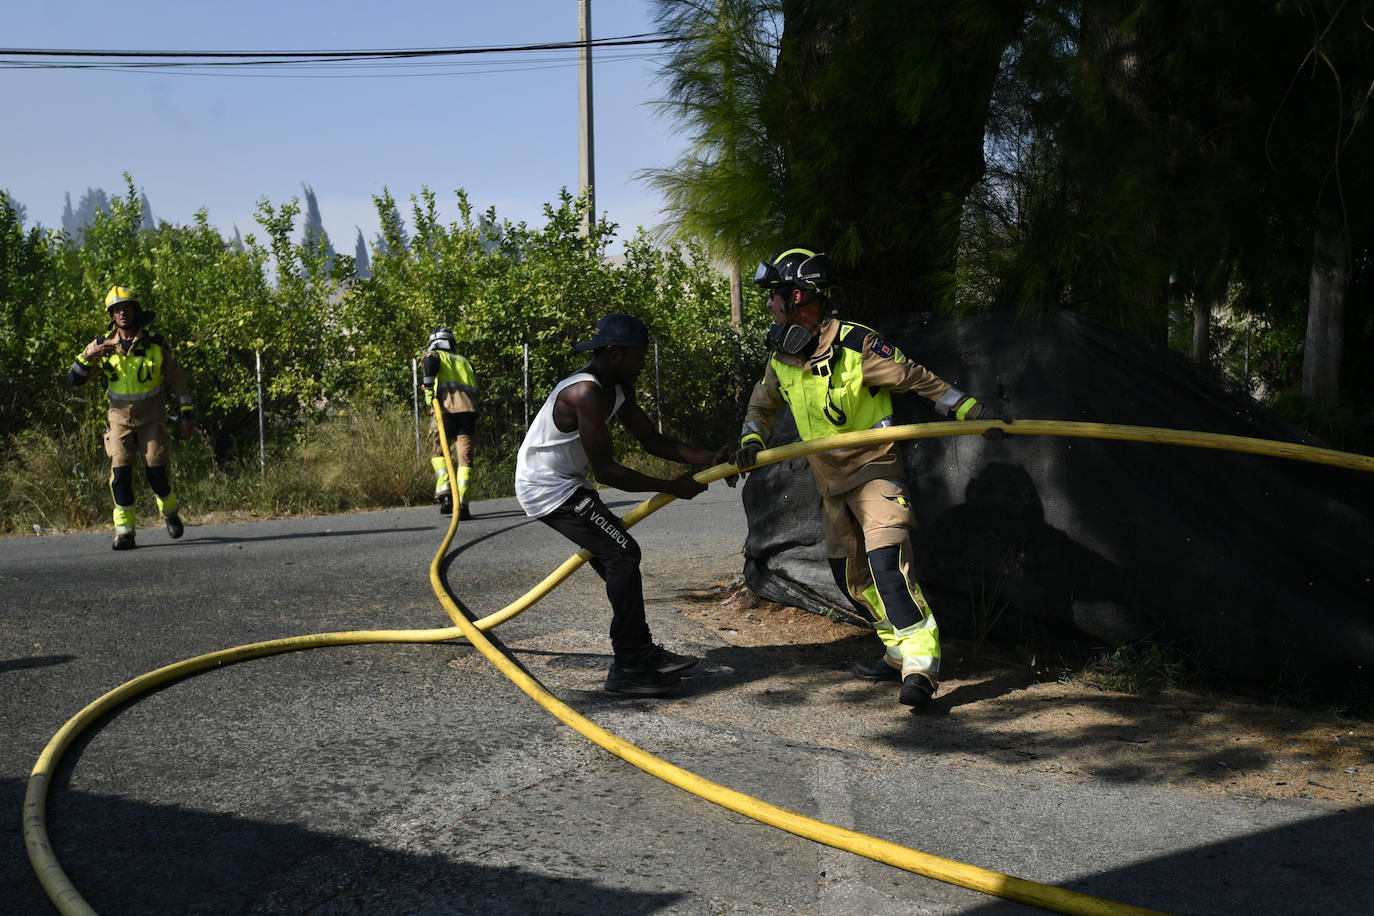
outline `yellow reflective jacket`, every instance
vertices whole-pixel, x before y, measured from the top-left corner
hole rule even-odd
[[[779,408],[789,405],[801,439],[811,439],[891,423],[891,393],[913,392],[938,403],[957,390],[929,370],[915,363],[871,328],[831,317],[820,323],[816,348],[808,357],[792,357],[775,352],[768,361],[763,379],[753,388],[740,436],[758,434],[766,445]],[[807,457],[822,495],[845,492],[872,479],[899,479],[902,475],[900,455],[895,442],[824,452]]]
[[[475,412],[477,408],[477,391],[475,374],[469,361],[460,354],[439,350],[426,352],[423,362],[426,404],[431,407],[437,392],[443,411],[451,413]]]
[[[184,374],[167,341],[162,335],[143,329],[130,341],[114,338],[122,346],[114,353],[103,357],[92,365],[82,352],[77,355],[69,371],[68,378],[71,383],[80,385],[96,376],[102,377],[109,395],[111,413],[150,418],[162,414],[167,386],[175,393],[181,414],[186,417],[192,409],[192,400]],[[102,343],[108,338],[98,337],[95,342]]]

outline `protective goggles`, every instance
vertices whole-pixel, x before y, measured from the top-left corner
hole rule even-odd
[[[765,289],[783,282],[776,266],[765,261],[760,261],[752,281],[758,286]]]

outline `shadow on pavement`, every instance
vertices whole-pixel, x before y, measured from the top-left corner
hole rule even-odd
[[[23,657],[0,661],[0,673],[17,670],[32,669],[64,664],[76,660],[77,656],[71,655],[50,655],[46,656]]]
[[[54,850],[69,879],[92,907],[101,914],[282,913],[456,913],[519,914],[557,912],[647,914],[675,905],[685,894],[668,890],[656,893],[626,892],[585,879],[547,877],[518,867],[477,865],[431,854],[404,853],[348,837],[327,835],[288,824],[276,824],[58,789],[49,802],[48,824]],[[0,884],[6,888],[6,911],[18,914],[54,912],[25,854],[16,816],[1,848]],[[19,812],[25,786],[19,780],[3,780],[0,790],[4,811]],[[521,845],[536,843],[537,837],[512,837],[507,856],[518,857]],[[463,855],[480,856],[487,850],[467,850]]]
[[[1186,836],[1177,837],[1178,853],[1086,877],[1065,885],[1066,889],[1171,913],[1237,916],[1321,913],[1325,916],[1367,914],[1374,895],[1374,873],[1368,868],[1368,850],[1374,838],[1374,817],[1368,809],[1344,811],[1218,843],[1192,847]],[[982,916],[996,916],[1040,912],[1029,907],[998,900],[971,911]]]

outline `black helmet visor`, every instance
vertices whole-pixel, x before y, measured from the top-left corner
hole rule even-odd
[[[760,261],[752,281],[761,288],[765,290],[774,285],[782,282],[778,271],[774,265],[765,261]]]

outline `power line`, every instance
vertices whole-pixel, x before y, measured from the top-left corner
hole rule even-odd
[[[510,55],[554,51],[578,51],[583,48],[630,48],[669,44],[679,40],[661,33],[641,33],[632,35],[579,41],[532,44],[429,48],[326,50],[233,51],[105,50],[0,48],[0,69],[68,69],[133,70],[155,69],[174,70],[186,68],[209,69],[254,67],[297,68],[301,65],[350,63],[364,65],[388,66],[425,58],[448,58],[477,55]]]
[[[440,61],[369,63],[332,62],[327,65],[306,65],[301,69],[295,69],[296,61],[286,62],[267,71],[253,70],[215,70],[212,65],[201,64],[179,69],[155,68],[151,70],[130,65],[91,63],[78,66],[56,66],[36,64],[22,69],[65,69],[89,72],[132,73],[159,73],[163,75],[253,79],[369,79],[406,78],[418,76],[470,76],[571,68],[579,65],[577,57],[573,55],[565,57],[539,58],[531,60],[491,61]],[[660,59],[663,52],[652,52],[602,55],[594,62],[598,67],[619,62]],[[17,69],[0,62],[0,69]],[[383,69],[402,72],[375,72]]]

